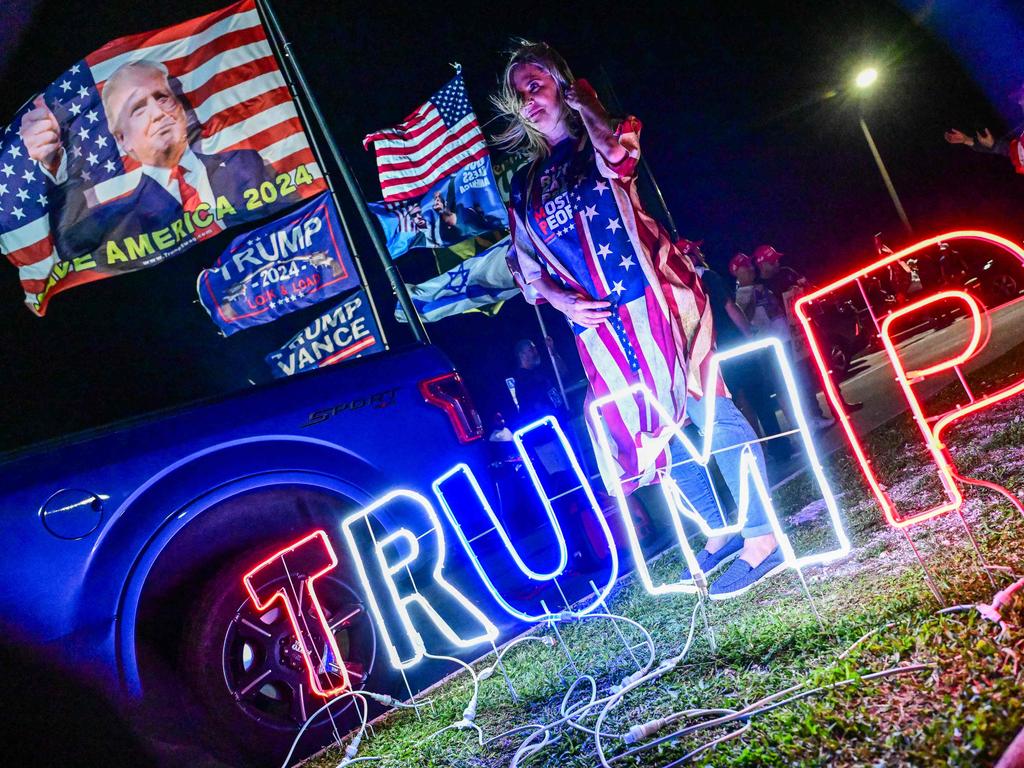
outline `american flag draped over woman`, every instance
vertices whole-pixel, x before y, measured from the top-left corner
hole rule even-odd
[[[506,66],[503,91],[493,101],[512,121],[499,140],[510,146],[525,144],[533,159],[517,172],[511,184],[509,267],[529,301],[546,300],[568,317],[576,336],[577,348],[589,382],[587,403],[635,384],[643,384],[678,424],[688,416],[703,429],[706,397],[717,398],[713,449],[757,439],[720,384],[716,392],[703,392],[714,343],[711,309],[690,259],[672,244],[669,234],[642,208],[637,187],[640,123],[634,118],[613,122],[586,81],[573,79],[563,59],[549,46],[524,42]],[[642,400],[621,398],[601,411],[616,466],[601,466],[607,488],[622,482],[625,492],[655,482],[669,470],[704,519],[718,518],[719,510],[705,474],[691,463],[669,467],[665,452],[651,465],[641,465],[640,449],[668,428]],[[713,597],[729,596],[748,589],[756,581],[784,565],[763,509],[758,503],[749,510],[743,536],[711,538],[698,561],[705,573],[723,565],[734,555],[742,557],[710,590]],[[736,498],[739,490],[739,450],[718,455],[718,462]],[[755,442],[753,450],[763,474],[763,456]]]

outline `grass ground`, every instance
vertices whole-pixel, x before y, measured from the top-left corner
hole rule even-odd
[[[1006,633],[971,609],[942,615],[904,536],[884,523],[850,459],[841,451],[826,463],[855,548],[849,557],[829,566],[806,569],[805,576],[821,618],[820,624],[793,573],[782,575],[735,601],[709,604],[708,614],[718,645],[713,652],[705,632],[699,631],[684,664],[626,696],[601,729],[621,734],[631,726],[689,708],[739,708],[772,693],[806,681],[811,688],[853,678],[854,682],[776,709],[752,720],[748,731],[699,756],[693,764],[703,766],[991,766],[1024,723],[1024,694],[1020,689],[1024,648],[1024,599],[1008,608]],[[1024,523],[1010,505],[995,494],[968,490],[963,512],[992,571],[983,570],[956,513],[915,527],[912,537],[950,603],[988,602],[995,590],[988,573],[1002,589],[1024,570]],[[362,744],[358,755],[385,757],[383,765],[465,768],[506,767],[528,731],[497,739],[481,748],[472,732],[449,732],[428,741],[433,732],[459,719],[472,690],[463,673],[434,693],[435,706],[419,719],[409,712],[391,714]],[[478,723],[487,739],[519,726],[556,719],[571,678],[557,649],[529,642],[508,654],[505,662],[521,701],[514,703],[500,675],[481,683]],[[1013,398],[959,427],[948,439],[962,473],[1001,483],[1024,494],[1024,408]],[[650,597],[631,577],[621,581],[610,601],[610,610],[644,624],[654,638],[660,660],[676,655],[684,644],[695,601],[689,597]],[[876,430],[866,441],[881,473],[902,478],[887,489],[896,502],[918,502],[935,492],[913,448],[919,437],[905,415]],[[559,627],[576,661],[593,673],[601,694],[637,667],[606,621],[594,620]],[[775,493],[776,505],[791,519],[797,549],[821,537],[821,518],[806,476],[799,476]],[[591,768],[598,764],[592,736],[570,728],[521,765],[541,768]],[[728,732],[720,728],[667,742],[614,765],[666,767],[700,744]],[[1006,382],[1024,367],[1024,352],[1017,351],[975,374],[971,383],[990,389]],[[921,672],[865,681],[862,675],[897,665],[928,664]],[[674,579],[682,559],[673,551],[652,565],[655,575]],[[309,761],[309,768],[334,768],[343,756],[338,748]],[[622,741],[605,739],[608,757],[624,751]],[[934,399],[948,404],[954,396],[951,388]],[[641,637],[633,630],[623,629],[633,642]],[[844,657],[844,650],[873,630]]]

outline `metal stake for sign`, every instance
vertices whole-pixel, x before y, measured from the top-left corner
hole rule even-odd
[[[340,172],[383,266],[392,288],[407,318],[410,328],[419,343],[429,343],[429,338],[413,302],[378,229],[378,224],[366,203],[359,185],[336,143],[302,70],[295,56],[291,42],[286,38],[279,22],[268,0],[256,0],[256,5],[266,21],[268,36],[277,51],[285,76],[294,75],[293,93],[301,114],[305,117],[303,97]],[[353,259],[360,273],[360,277],[370,297],[369,287],[366,283],[359,260],[353,250]],[[318,153],[316,139],[312,131],[307,131],[313,148]],[[334,194],[325,167],[325,179]],[[379,318],[374,307],[374,314],[379,326]],[[370,296],[371,307],[375,306]]]
[[[610,620],[613,627],[619,639],[639,671],[643,668],[636,656],[634,652],[634,648],[627,640],[618,625],[618,621]],[[599,600],[598,604],[601,605],[605,613],[611,615],[611,612],[608,607],[606,600],[602,597],[600,592],[593,580],[589,580],[589,584]]]
[[[962,506],[956,510],[969,539],[976,553],[984,571],[993,588],[998,588],[991,572],[991,567],[981,550],[977,542],[972,530],[963,513]],[[971,388],[968,383],[965,375],[962,370],[960,365],[955,365],[954,370],[965,393],[970,403],[974,403],[976,399]]]
[[[578,677],[580,673],[575,661],[572,656],[570,651],[564,641],[558,627],[558,622],[553,618],[549,618],[547,623],[553,632],[568,661],[568,666],[572,668],[574,674]],[[551,616],[551,612],[544,600],[540,600],[540,604],[547,615]]]
[[[992,568],[982,552],[973,533],[973,531],[967,521],[963,513],[962,507],[957,509],[957,513],[965,530],[968,539],[972,545],[986,575],[994,589],[997,589],[997,585],[991,573]]]
[[[717,655],[717,639],[712,625],[709,620],[707,608],[707,602],[704,591],[697,592],[697,597],[699,608],[705,628],[705,632],[708,639],[709,647],[710,651],[713,656]]]
[[[811,607],[817,621],[823,632],[828,633],[826,626],[819,612],[814,599],[810,592],[801,568],[795,565],[796,572],[805,596]]]
[[[501,673],[514,703],[519,703],[519,698],[505,667],[498,649],[493,640],[491,640],[490,643],[496,659],[496,665]]]
[[[935,582],[921,555],[909,535],[906,525],[901,529],[918,562],[924,573],[926,582],[933,595],[942,608],[947,604],[942,593]],[[858,276],[855,281],[864,300],[868,311],[876,330],[877,335],[881,338],[881,328],[860,276]]]
[[[931,574],[918,550],[914,544],[909,534],[907,525],[901,528],[903,533],[925,575],[926,582],[940,606],[943,608],[947,606],[944,596],[933,579]]]

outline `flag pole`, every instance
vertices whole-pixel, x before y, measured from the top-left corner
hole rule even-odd
[[[360,256],[357,250],[348,221],[343,212],[333,182],[328,174],[323,177],[335,206],[342,228],[344,237],[357,272],[360,283],[366,294],[370,309],[386,350],[390,348],[385,327],[381,322],[376,301],[367,281]],[[282,72],[288,84],[296,105],[301,122],[311,142],[311,149],[320,168],[326,169],[323,156],[310,128],[310,121],[303,103],[299,98],[293,79],[284,63],[284,55],[275,37],[272,33],[268,38],[273,48],[276,57],[282,68]]]
[[[539,305],[535,304],[534,307],[539,325],[543,335],[544,344],[550,360],[562,398],[563,405],[568,411],[569,403],[564,385],[553,350],[548,346],[547,341],[549,337],[541,312]]]
[[[429,337],[404,283],[377,228],[376,222],[365,201],[357,181],[337,145],[293,51],[292,43],[286,38],[269,0],[254,0],[266,21],[269,34],[276,47],[280,47],[280,57],[287,77],[289,68],[294,76],[295,82],[315,120],[330,153],[341,174],[380,259],[392,288],[408,320],[411,329],[417,341],[424,344],[429,343]],[[355,258],[364,287],[369,291],[359,260]],[[297,92],[295,100],[302,111],[303,104]],[[310,131],[310,139],[317,148],[315,136]]]
[[[653,188],[659,203],[666,216],[670,236],[674,242],[680,238],[672,215],[667,205],[660,188],[647,162],[645,154],[641,153],[640,158],[640,164]],[[599,69],[607,87],[609,96],[615,111],[621,114],[623,112],[621,103],[618,98],[611,79],[603,65]]]

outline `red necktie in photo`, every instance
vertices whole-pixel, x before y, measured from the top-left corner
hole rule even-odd
[[[172,172],[171,178],[177,182],[178,188],[183,210],[190,213],[194,212],[201,201],[196,189],[185,181],[185,167],[178,165]]]

